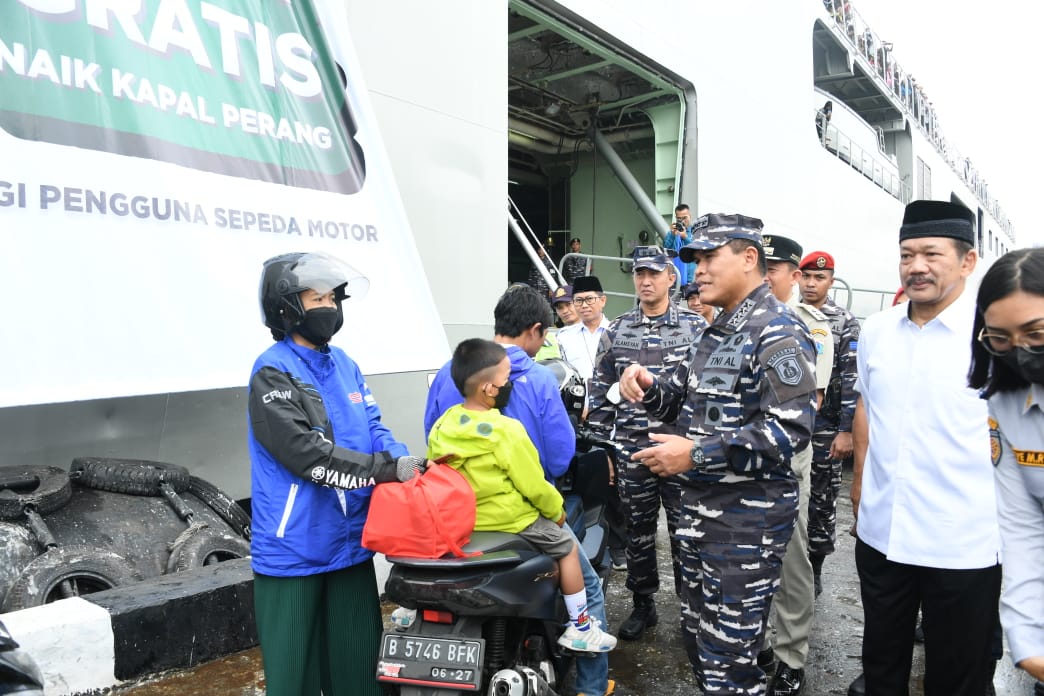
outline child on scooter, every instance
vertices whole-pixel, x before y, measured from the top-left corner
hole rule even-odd
[[[557,643],[566,648],[583,652],[604,652],[615,648],[617,640],[589,618],[586,610],[587,600],[576,546],[570,534],[562,528],[566,518],[561,494],[545,479],[536,450],[520,422],[501,414],[511,393],[510,364],[505,349],[497,343],[481,339],[468,339],[459,344],[452,357],[451,374],[455,385],[464,397],[464,403],[448,409],[432,428],[428,445],[428,456],[433,459],[451,454],[456,455],[449,464],[462,473],[476,493],[476,531],[503,531],[517,534],[559,562],[560,586],[571,622]]]

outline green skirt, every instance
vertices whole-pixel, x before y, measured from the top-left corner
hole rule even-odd
[[[381,696],[381,690],[375,678],[378,647],[382,624],[373,563],[371,560],[339,571],[299,577],[277,577],[255,574],[254,581],[255,616],[263,659],[267,696],[319,696],[320,690],[324,696]]]

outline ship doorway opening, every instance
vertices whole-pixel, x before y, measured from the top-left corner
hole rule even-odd
[[[667,232],[676,202],[686,202],[696,210],[696,161],[695,92],[691,84],[551,0],[509,0],[508,101],[509,195],[534,233],[521,241],[508,229],[508,273],[510,282],[526,282],[533,264],[523,244],[544,245],[557,268],[573,237],[580,239],[582,254],[617,257],[627,255],[643,239],[655,241]],[[591,262],[606,291],[634,292],[630,278],[623,265],[602,259]],[[608,316],[629,308],[623,299],[605,308]]]

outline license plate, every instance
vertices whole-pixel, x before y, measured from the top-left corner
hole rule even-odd
[[[449,685],[462,690],[478,690],[480,686],[485,639],[460,639],[427,637],[391,631],[383,634],[377,672],[377,681],[432,686],[439,687]]]

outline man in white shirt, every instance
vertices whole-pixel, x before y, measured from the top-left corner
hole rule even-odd
[[[606,300],[600,281],[596,276],[581,276],[575,279],[572,292],[574,308],[580,318],[580,322],[563,328],[557,334],[561,354],[578,372],[584,379],[589,381],[593,375],[594,365],[602,335],[610,322],[604,315]]]
[[[1000,588],[999,542],[985,401],[966,386],[975,299],[964,287],[976,264],[974,214],[959,204],[937,201],[915,201],[907,206],[900,232],[900,277],[910,301],[867,318],[857,351],[859,401],[853,426],[856,470],[851,494],[857,512],[857,561],[865,619],[863,657],[867,695],[905,696],[909,679],[912,643],[919,604],[923,610],[926,644],[925,696],[980,696],[986,692],[993,666],[990,649]]]

